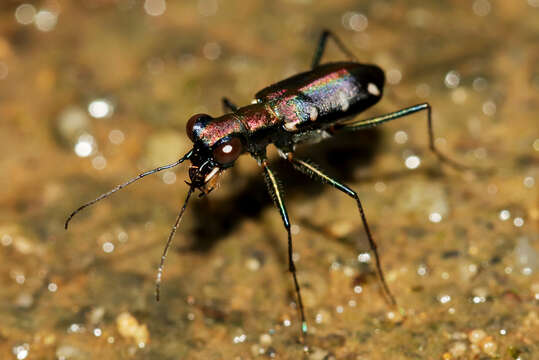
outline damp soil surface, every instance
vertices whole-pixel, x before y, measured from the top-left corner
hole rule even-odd
[[[539,3],[535,1],[325,1],[291,0],[268,1],[166,0],[9,1],[0,4],[0,359],[404,359],[537,359],[539,355],[538,198],[539,178]],[[245,106],[262,87],[309,68],[319,35],[324,27],[333,30],[361,62],[378,64],[387,74],[383,101],[361,116],[374,116],[426,101],[432,105],[436,144],[442,152],[473,168],[461,172],[443,164],[428,150],[426,114],[419,113],[364,132],[336,136],[322,143],[297,149],[297,157],[307,158],[358,191],[379,250],[387,283],[398,304],[393,308],[384,298],[355,201],[330,186],[319,184],[292,169],[270,146],[269,159],[281,179],[292,224],[294,252],[308,323],[308,336],[302,345],[292,280],[288,270],[286,233],[277,210],[273,206],[257,162],[245,155],[222,176],[219,189],[190,203],[167,258],[160,302],[155,301],[154,282],[163,247],[186,193],[187,164],[149,177],[76,215],[66,232],[63,222],[72,210],[145,170],[175,161],[192,147],[184,129],[189,116],[196,113],[222,114],[221,96]],[[346,58],[330,40],[324,62]]]

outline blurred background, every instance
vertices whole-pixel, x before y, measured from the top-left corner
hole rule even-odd
[[[21,1],[3,0],[0,8],[0,359],[250,359],[254,358],[307,359],[533,359],[539,351],[538,277],[539,75],[539,4],[538,0],[368,1],[80,0]],[[370,131],[347,135],[299,150],[300,157],[309,158],[359,192],[380,251],[388,284],[400,305],[397,311],[386,304],[377,283],[355,202],[333,189],[313,182],[280,162],[272,148],[270,154],[284,186],[294,236],[295,254],[310,330],[307,354],[298,342],[299,328],[292,282],[287,272],[285,231],[267,193],[257,163],[246,155],[222,178],[221,187],[206,198],[192,201],[167,259],[161,302],[154,301],[154,279],[163,246],[186,193],[187,165],[146,178],[74,217],[67,233],[62,226],[72,210],[144,170],[174,161],[191,147],[184,130],[187,119],[194,113],[222,114],[220,99],[224,94],[240,105],[248,104],[258,89],[308,68],[321,30],[332,29],[362,62],[379,64],[387,73],[385,99],[363,116],[381,114],[428,100],[433,107],[436,144],[446,153],[474,167],[495,169],[492,173],[457,172],[439,163],[428,150],[425,113],[400,119]],[[330,41],[325,61],[345,59]]]

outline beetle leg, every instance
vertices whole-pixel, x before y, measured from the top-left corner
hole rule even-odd
[[[224,113],[235,112],[237,111],[238,107],[238,106],[231,102],[227,97],[223,97],[222,100],[222,104]]]
[[[279,184],[279,182],[272,170],[268,166],[266,161],[262,161],[262,165],[268,190],[275,204],[279,210],[282,220],[287,232],[288,242],[288,252],[289,270],[292,275],[295,287],[295,289],[298,301],[298,305],[301,322],[301,333],[300,338],[302,343],[306,334],[307,336],[307,324],[305,318],[304,309],[299,284],[297,279],[296,270],[293,258],[292,236],[291,235],[290,223],[281,190]]]
[[[357,120],[346,122],[336,124],[332,126],[332,132],[343,130],[344,131],[354,131],[376,126],[383,123],[413,114],[417,112],[427,110],[427,120],[429,140],[429,148],[437,157],[441,162],[445,163],[458,170],[463,170],[470,169],[469,166],[462,164],[442,153],[435,145],[431,112],[431,107],[429,103],[422,103],[387,114],[366,119]]]
[[[370,230],[362,204],[356,192],[347,186],[330,177],[319,169],[317,166],[305,161],[293,158],[289,153],[288,159],[293,165],[295,169],[321,182],[329,184],[352,198],[356,201],[359,212],[365,229],[371,250],[374,255],[377,273],[383,288],[384,293],[391,304],[395,306],[396,302],[394,297],[388,287],[384,277],[381,265],[380,257],[377,249],[377,245]]]
[[[325,29],[322,33],[319,39],[317,47],[315,51],[312,63],[312,69],[313,69],[319,66],[320,62],[325,50],[328,37],[332,38],[340,50],[349,58],[354,61],[358,61],[351,51],[347,49],[343,42],[333,33],[329,30]]]

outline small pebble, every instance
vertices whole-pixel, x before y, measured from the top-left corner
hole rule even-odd
[[[58,359],[62,359],[79,360],[88,359],[88,354],[87,354],[77,347],[67,344],[63,344],[58,347],[56,351],[56,356]]]
[[[272,341],[272,339],[271,335],[267,334],[262,334],[259,339],[260,343],[265,346],[267,346],[271,345]]]
[[[493,339],[491,336],[487,336],[482,342],[481,340],[480,346],[481,350],[486,354],[492,357],[496,356],[497,348],[498,348],[497,344]]]
[[[473,344],[477,344],[479,343],[487,336],[486,332],[480,329],[476,329],[474,330],[473,330],[468,333],[468,337],[469,341]]]
[[[313,347],[312,349],[311,347],[311,352],[308,359],[311,360],[323,360],[328,359],[328,355],[329,355],[328,351],[320,348],[317,348]]]
[[[351,222],[342,220],[338,220],[333,223],[329,228],[329,232],[330,232],[332,236],[339,238],[345,237],[346,236],[350,234],[354,228],[354,226]]]
[[[119,314],[116,320],[117,328],[119,333],[125,338],[130,338],[134,340],[138,345],[147,343],[149,339],[149,332],[146,325],[142,325],[138,323],[137,319],[127,312]]]
[[[246,267],[251,271],[256,271],[260,269],[260,261],[257,259],[252,257],[246,260]]]
[[[390,322],[395,323],[395,324],[400,323],[403,321],[403,317],[401,313],[397,311],[391,311],[386,313],[386,317]]]
[[[16,298],[15,302],[16,306],[20,307],[21,308],[30,308],[34,303],[34,299],[32,295],[28,293],[22,293]]]
[[[95,307],[89,314],[89,315],[88,319],[91,324],[95,325],[101,322],[105,314],[105,308],[103,307]]]
[[[450,352],[452,356],[457,358],[464,355],[466,353],[467,347],[466,343],[461,341],[457,341],[459,342],[455,342],[451,347],[449,351]]]

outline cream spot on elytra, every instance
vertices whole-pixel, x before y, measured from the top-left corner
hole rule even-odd
[[[367,87],[367,90],[371,95],[378,96],[380,95],[380,91],[378,87],[373,83],[369,83]]]

